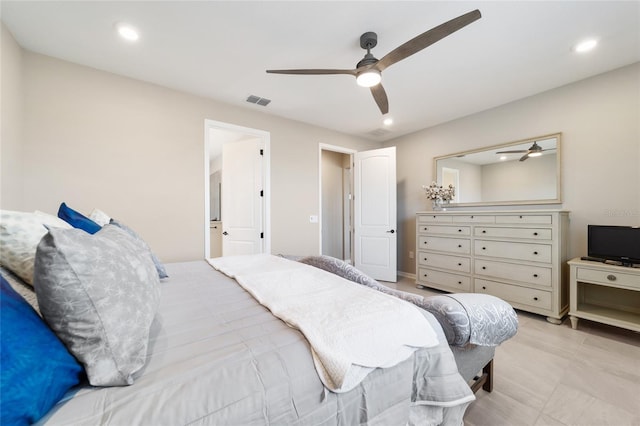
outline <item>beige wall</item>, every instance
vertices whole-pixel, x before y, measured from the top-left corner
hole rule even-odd
[[[586,255],[586,226],[591,223],[640,225],[640,95],[640,63],[632,65],[483,112],[414,133],[389,142],[384,145],[397,147],[399,244],[398,257],[399,270],[415,274],[415,265],[408,252],[415,250],[415,212],[431,209],[424,196],[420,186],[433,180],[433,157],[562,131],[562,163],[563,205],[546,206],[571,210],[569,256]]]
[[[379,144],[293,121],[274,117],[252,108],[240,108],[29,52],[24,50],[22,68],[24,88],[24,110],[21,154],[2,147],[2,156],[24,164],[23,200],[12,203],[11,208],[28,211],[38,209],[55,213],[61,200],[87,214],[96,207],[125,222],[138,231],[165,262],[204,258],[204,121],[209,119],[271,132],[271,195],[272,253],[319,254],[319,225],[309,223],[309,214],[318,214],[319,143],[343,146],[358,150],[376,148]],[[21,175],[11,172],[9,177],[19,183]],[[7,97],[7,102],[18,103],[17,99]]]
[[[17,44],[9,31],[1,24],[1,39],[0,62],[1,66],[0,95],[1,122],[0,139],[0,209],[17,209],[22,203],[22,148],[21,144],[22,134],[23,88],[22,73],[22,50]]]

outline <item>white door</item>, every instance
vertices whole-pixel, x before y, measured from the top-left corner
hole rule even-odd
[[[261,152],[265,147],[260,139],[251,139],[246,141],[239,141],[223,144],[222,151],[221,204],[222,216],[222,256],[263,253],[263,194],[263,156]]]
[[[354,177],[355,185],[354,221],[355,231],[355,267],[376,279],[391,282],[397,282],[397,274],[396,183],[396,155],[395,146],[376,150],[355,153]]]

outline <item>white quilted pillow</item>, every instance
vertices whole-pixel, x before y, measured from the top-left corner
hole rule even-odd
[[[5,210],[0,210],[0,263],[5,267],[24,280],[28,284],[33,285],[33,275],[36,250],[41,239],[47,232],[45,226],[68,229],[72,227],[64,221],[54,216],[41,212],[30,213]]]
[[[111,217],[104,212],[96,208],[95,207],[88,218],[92,220],[102,227],[103,226],[110,223]]]

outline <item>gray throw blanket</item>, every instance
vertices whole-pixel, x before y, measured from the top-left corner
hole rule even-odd
[[[367,286],[381,292],[395,296],[411,303],[433,314],[439,321],[450,345],[461,347],[471,344],[482,346],[496,346],[515,335],[518,327],[517,315],[512,306],[503,300],[494,296],[484,294],[472,293],[449,294],[425,297],[420,295],[401,291],[385,286],[344,261],[328,256],[309,256],[296,259],[299,261],[333,273],[351,281]]]

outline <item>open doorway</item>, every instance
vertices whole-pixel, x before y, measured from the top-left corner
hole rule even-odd
[[[270,136],[268,132],[205,119],[205,258],[228,255],[270,252],[270,205],[269,158]],[[236,214],[235,209],[243,214]]]
[[[321,208],[320,223],[320,254],[334,257],[352,263],[353,251],[353,151],[339,147],[320,144],[320,204]]]

